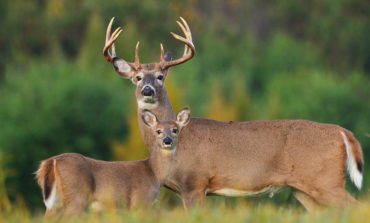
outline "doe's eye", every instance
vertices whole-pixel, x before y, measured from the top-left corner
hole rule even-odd
[[[160,75],[156,78],[159,80],[163,80],[163,75]]]
[[[156,130],[156,132],[158,135],[162,133],[162,131],[160,130]]]
[[[136,76],[136,80],[139,81],[143,79],[139,76]]]
[[[176,134],[178,133],[178,129],[172,129],[172,131],[175,135]]]

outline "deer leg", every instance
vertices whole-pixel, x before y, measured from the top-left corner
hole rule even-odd
[[[316,210],[318,205],[315,201],[315,200],[305,193],[297,190],[297,191],[294,192],[294,197],[303,205],[306,210],[310,213],[314,212],[315,208]]]
[[[88,185],[83,185],[83,181],[78,187],[72,188],[64,188],[64,193],[63,200],[64,208],[63,215],[68,217],[69,216],[77,216],[82,213],[87,211],[89,205],[91,201],[91,195],[92,191],[90,189]]]
[[[52,209],[47,209],[44,216],[47,219],[56,219],[61,217],[63,212],[63,209],[61,208],[54,208]]]
[[[341,208],[358,203],[358,201],[353,197],[343,188],[336,188],[338,189],[326,190],[324,191],[320,190],[320,196],[318,196],[317,201],[321,204],[327,206],[339,207]]]
[[[203,207],[205,202],[205,194],[203,190],[199,191],[192,191],[185,193],[184,192],[181,196],[184,207],[187,211],[192,209],[195,207]]]
[[[350,204],[350,205],[354,204],[355,205],[359,203],[359,201],[357,200],[351,195],[346,191],[345,192],[345,199],[346,203]]]
[[[77,216],[82,213],[86,211],[87,211],[88,205],[88,200],[85,196],[84,198],[80,197],[82,198],[77,198],[72,201],[69,202],[68,205],[66,205],[64,212],[64,216]]]
[[[304,202],[309,203],[305,197],[307,197],[314,201],[317,205],[323,206],[344,207],[348,206],[349,205],[355,204],[358,202],[342,187],[330,187],[330,189],[329,190],[327,186],[325,187],[316,187],[316,189],[311,189],[303,184],[295,184],[294,187],[296,189],[300,192],[303,192],[303,195],[299,194],[294,196],[306,207],[307,206],[302,203]],[[303,201],[302,199],[303,196]]]

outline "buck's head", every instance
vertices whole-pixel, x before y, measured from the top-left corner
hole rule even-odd
[[[164,82],[167,76],[168,70],[169,68],[183,63],[189,60],[194,56],[195,50],[192,40],[190,28],[184,19],[180,17],[180,21],[176,21],[184,33],[186,38],[173,33],[171,33],[174,38],[185,44],[184,56],[176,60],[172,60],[170,53],[164,53],[163,44],[160,45],[161,50],[160,59],[160,63],[140,64],[139,57],[139,42],[137,43],[135,51],[135,61],[131,63],[123,59],[116,56],[114,43],[122,31],[122,28],[117,28],[111,35],[111,28],[114,18],[111,19],[107,29],[105,46],[103,50],[103,54],[107,60],[112,63],[117,73],[123,77],[131,80],[136,87],[136,97],[139,108],[144,109],[155,109],[158,105],[160,96],[161,96],[164,86]]]
[[[156,145],[160,148],[166,151],[175,151],[177,143],[177,140],[182,128],[188,124],[190,120],[190,110],[187,108],[185,108],[177,114],[176,121],[158,120],[155,114],[148,110],[144,110],[141,115],[144,124],[148,126],[155,133],[156,137]]]

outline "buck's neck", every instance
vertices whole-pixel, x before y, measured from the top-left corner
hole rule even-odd
[[[154,113],[159,120],[175,120],[175,116],[171,105],[169,99],[165,86],[162,91],[158,98],[158,105],[156,108],[150,109],[149,110]],[[141,109],[138,105],[137,113],[138,111],[138,119],[143,141],[147,149],[151,150],[155,137],[153,130],[152,130],[144,124],[141,118],[141,116],[143,109]]]
[[[150,153],[148,162],[149,166],[153,172],[158,182],[162,185],[165,181],[170,172],[171,162],[173,161],[175,152],[168,150],[163,149],[158,146],[157,147],[153,147]]]

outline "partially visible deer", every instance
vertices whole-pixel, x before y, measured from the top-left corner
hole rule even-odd
[[[109,162],[92,159],[79,154],[71,153],[67,153],[56,156],[43,161],[37,171],[37,179],[42,191],[43,198],[46,208],[46,215],[59,215],[66,216],[75,215],[87,210],[90,205],[94,209],[104,209],[108,206],[124,206],[130,209],[136,207],[153,205],[156,200],[160,187],[164,182],[171,168],[171,164],[175,155],[178,135],[183,127],[188,124],[190,117],[190,109],[183,109],[177,116],[176,121],[160,121],[151,111],[142,111],[141,118],[144,124],[156,135],[156,139],[152,143],[149,158],[144,160],[134,161]]]
[[[325,124],[304,120],[253,121],[249,122],[222,122],[198,118],[192,118],[188,126],[184,128],[179,138],[176,158],[171,172],[164,185],[180,194],[186,209],[197,203],[202,204],[207,194],[213,194],[229,196],[253,195],[265,192],[273,192],[282,187],[290,187],[294,189],[294,195],[306,209],[311,210],[320,205],[344,206],[350,203],[354,203],[355,199],[345,190],[346,164],[351,179],[359,190],[362,184],[362,174],[364,161],[361,146],[351,132],[337,125]],[[118,27],[111,35],[112,19],[108,26],[106,34],[106,42],[103,51],[105,57],[114,67],[117,73],[123,77],[131,80],[136,87],[136,97],[139,115],[143,109],[149,109],[160,118],[167,118],[173,116],[173,111],[164,84],[170,67],[186,62],[194,56],[195,50],[192,40],[190,28],[183,18],[178,23],[185,35],[185,38],[173,33],[174,38],[185,44],[184,56],[179,59],[172,60],[168,53],[164,54],[162,43],[160,62],[149,64],[139,64],[138,45],[136,45],[135,62],[131,63],[117,57],[114,43],[123,30]],[[139,117],[140,127],[145,144],[149,149],[155,136]]]

